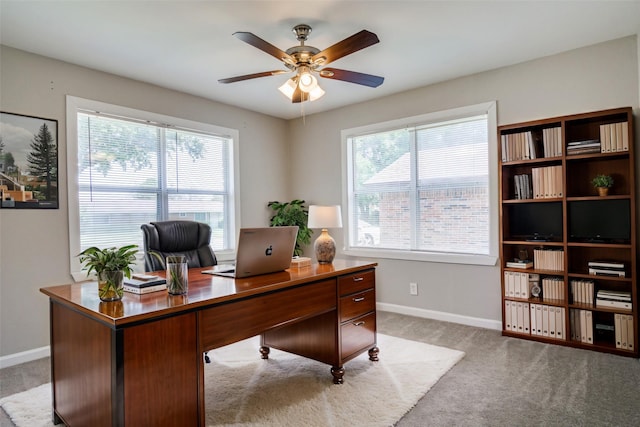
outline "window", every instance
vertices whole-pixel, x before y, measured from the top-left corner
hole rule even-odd
[[[493,182],[497,184],[495,103],[490,103],[343,131],[343,138],[346,162],[345,180],[348,221],[345,237],[347,254],[406,259],[481,264],[495,264],[497,252],[497,221],[490,208],[497,205]]]
[[[204,124],[191,122],[69,97],[68,102],[68,153],[71,266],[74,273],[80,270],[76,254],[90,246],[107,247],[136,244],[143,248],[141,224],[155,221],[176,219],[197,221],[209,224],[212,229],[211,247],[218,253],[235,250],[235,220],[239,214],[235,198],[236,186],[234,155],[237,132]]]

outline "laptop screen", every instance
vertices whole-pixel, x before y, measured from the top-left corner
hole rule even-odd
[[[282,226],[280,227],[245,228],[240,229],[235,266],[235,270],[232,274],[228,274],[215,268],[205,272],[239,278],[282,271],[289,268],[292,260],[298,230],[298,226]]]

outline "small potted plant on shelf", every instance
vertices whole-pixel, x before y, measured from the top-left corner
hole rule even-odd
[[[592,181],[593,186],[597,188],[600,196],[606,196],[610,187],[612,187],[614,182],[613,178],[609,175],[600,174],[595,177]]]
[[[110,248],[101,249],[97,247],[91,247],[86,249],[78,255],[80,261],[88,274],[94,271],[98,278],[98,292],[100,300],[105,301],[116,301],[121,300],[124,292],[123,285],[124,276],[130,278],[132,273],[132,268],[135,264],[137,251],[137,245],[129,245],[118,248],[114,247]]]

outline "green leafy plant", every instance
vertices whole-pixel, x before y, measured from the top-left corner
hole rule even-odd
[[[609,175],[600,174],[593,178],[592,183],[594,187],[599,188],[608,188],[612,187],[614,182],[613,178]]]
[[[299,226],[294,252],[294,255],[299,256],[303,254],[303,246],[308,245],[311,240],[312,230],[307,227],[308,219],[308,211],[304,204],[304,200],[295,199],[290,202],[286,202],[282,203],[277,201],[270,201],[267,206],[275,211],[274,215],[270,218],[270,226]]]
[[[80,261],[83,265],[83,270],[87,270],[87,273],[95,272],[99,280],[99,295],[101,299],[106,299],[114,295],[121,299],[123,293],[123,289],[117,285],[117,280],[115,275],[108,274],[108,272],[121,272],[127,277],[131,277],[132,269],[136,261],[137,245],[129,245],[118,248],[114,247],[101,249],[97,247],[90,247],[81,252],[78,256]]]

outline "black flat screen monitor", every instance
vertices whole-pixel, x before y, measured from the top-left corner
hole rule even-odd
[[[590,200],[588,201],[576,201],[568,203],[569,238],[571,241],[584,242],[627,243],[630,241],[631,232],[630,213],[630,200]]]
[[[516,204],[508,206],[510,237],[515,238],[531,240],[552,241],[562,241],[563,233],[562,202],[545,202],[543,203],[530,203]]]

